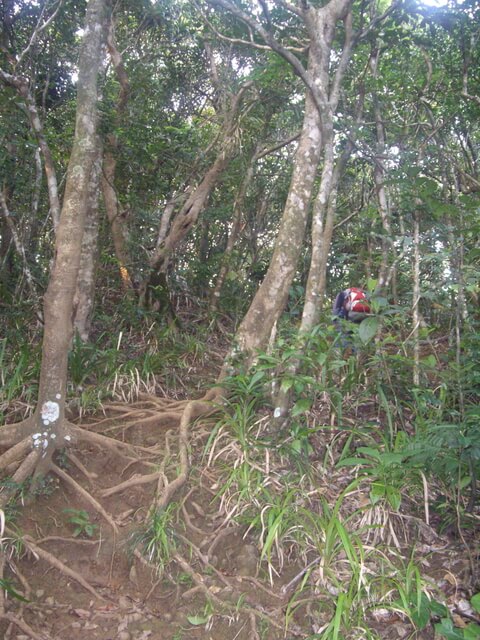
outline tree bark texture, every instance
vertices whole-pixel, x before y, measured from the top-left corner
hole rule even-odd
[[[88,342],[94,304],[95,290],[95,268],[97,264],[99,216],[99,195],[101,167],[101,155],[99,143],[88,186],[88,197],[84,231],[81,250],[81,256],[74,303],[74,329],[83,342]]]
[[[246,195],[254,174],[254,169],[257,154],[255,152],[251,158],[246,171],[236,198],[234,204],[232,222],[225,250],[221,262],[220,268],[215,285],[211,293],[210,300],[210,311],[214,312],[218,309],[218,304],[223,286],[229,270],[232,258],[232,254],[240,231],[245,200]]]
[[[265,347],[275,324],[286,305],[289,289],[295,273],[302,248],[315,177],[322,147],[320,115],[311,95],[307,91],[303,126],[295,158],[291,182],[271,262],[265,277],[256,294],[236,334],[238,349],[253,359],[256,350]]]
[[[392,275],[389,267],[391,254],[394,249],[394,244],[392,240],[392,231],[390,221],[390,208],[385,180],[386,171],[384,161],[386,150],[386,143],[385,130],[382,117],[381,103],[376,91],[372,91],[372,97],[376,130],[376,149],[374,159],[373,173],[379,212],[383,231],[381,243],[381,260],[378,272],[375,295],[384,295],[390,279]],[[370,66],[373,77],[377,82],[378,76],[378,65],[380,53],[377,49],[373,50],[370,60]]]
[[[338,102],[341,83],[352,48],[350,5],[352,0],[331,0],[328,4],[318,9],[309,6],[301,12],[309,35],[308,69],[304,75],[308,90],[305,105],[305,118],[298,149],[295,157],[293,175],[273,256],[265,278],[237,332],[238,347],[252,356],[255,350],[265,347],[272,331],[287,303],[289,290],[303,245],[305,230],[314,182],[321,153],[325,149],[323,173],[319,197],[326,207],[331,191],[334,165],[333,146],[333,116]],[[330,76],[331,50],[339,19],[345,22],[345,42],[334,77]],[[318,313],[317,284],[311,278],[307,314],[311,319]],[[327,251],[330,243],[325,235],[321,247],[315,246],[314,260],[318,262],[318,251]],[[314,223],[315,233],[320,232],[323,222],[318,218]],[[312,277],[319,278],[318,265],[313,264]],[[299,61],[291,61],[297,69]],[[274,50],[278,49],[270,43]]]
[[[47,469],[53,452],[57,447],[64,446],[63,438],[70,439],[63,431],[67,381],[67,358],[73,330],[73,303],[79,268],[90,178],[95,155],[97,118],[97,82],[102,59],[102,46],[105,30],[106,0],[88,0],[85,31],[79,59],[79,66],[75,136],[67,173],[64,201],[56,236],[54,263],[44,301],[44,314],[45,320],[38,402],[34,417],[34,426],[38,429],[33,435],[34,448],[41,453],[41,462],[37,470],[41,474]]]
[[[165,274],[171,254],[181,243],[196,223],[216,183],[236,153],[238,146],[238,138],[236,134],[238,114],[245,91],[250,87],[252,83],[245,83],[231,100],[229,109],[224,115],[220,148],[213,163],[206,173],[198,186],[191,190],[186,201],[174,217],[168,232],[152,254],[149,263],[149,274],[142,284],[141,298],[148,301],[148,289],[152,280],[156,278],[159,273]]]

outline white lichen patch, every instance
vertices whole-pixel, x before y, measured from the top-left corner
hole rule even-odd
[[[63,437],[65,438],[64,439],[67,441],[71,441],[71,436],[67,435]]]
[[[58,402],[48,401],[43,404],[41,412],[41,416],[43,424],[47,426],[51,423],[55,422],[59,418],[60,410]]]
[[[40,448],[42,435],[41,433],[36,433],[32,435],[33,445],[34,448],[36,449]]]
[[[274,418],[278,418],[282,415],[282,411],[281,407],[276,407],[274,411]]]
[[[59,393],[57,393],[55,397],[58,401],[59,400],[61,399],[61,394]]]

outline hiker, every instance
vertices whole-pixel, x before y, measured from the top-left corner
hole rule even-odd
[[[337,295],[333,307],[333,314],[336,318],[340,318],[358,324],[370,314],[370,305],[365,293],[362,289],[353,287],[342,291]]]
[[[342,343],[345,348],[351,346],[351,337],[353,332],[346,327],[342,320],[348,321],[359,325],[370,313],[370,305],[365,293],[362,289],[352,287],[342,291],[336,296],[332,311],[334,318],[334,323],[342,334],[343,338]]]

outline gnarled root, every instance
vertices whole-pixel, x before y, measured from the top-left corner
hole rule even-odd
[[[50,553],[37,545],[30,536],[24,536],[23,541],[27,550],[33,555],[38,558],[40,558],[62,573],[66,576],[74,580],[90,593],[96,598],[103,601],[104,599],[79,573],[71,569]]]

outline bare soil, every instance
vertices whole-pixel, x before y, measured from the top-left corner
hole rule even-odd
[[[20,508],[15,522],[19,532],[35,545],[18,557],[9,556],[4,576],[27,603],[6,594],[5,611],[17,622],[0,621],[0,638],[21,640],[33,637],[45,640],[180,640],[184,639],[233,640],[322,638],[315,632],[333,617],[334,610],[324,610],[324,620],[316,619],[311,606],[316,601],[313,591],[289,622],[285,631],[285,616],[294,590],[306,566],[305,558],[287,556],[280,572],[270,578],[260,558],[258,539],[246,526],[234,525],[216,498],[220,473],[214,466],[207,467],[202,454],[213,424],[210,418],[192,424],[189,436],[189,479],[172,498],[178,505],[175,527],[176,546],[167,565],[161,570],[148,563],[148,554],[139,542],[152,501],[178,474],[178,420],[155,419],[151,405],[114,406],[95,418],[87,428],[114,436],[137,447],[137,458],[85,444],[73,450],[77,463],[62,454],[56,463],[88,491],[111,517],[117,531],[74,487],[52,475],[36,499]],[[471,589],[471,561],[478,551],[473,533],[467,540],[437,535],[434,522],[422,538],[421,568],[435,583],[454,610]],[[371,617],[370,624],[382,638],[435,638],[432,625],[416,636],[408,619],[388,611]],[[333,504],[341,488],[342,478],[328,473],[317,490]],[[69,509],[88,512],[88,524],[95,525],[92,537],[85,529],[76,536]],[[148,484],[134,482],[143,475],[158,473]],[[109,496],[104,492],[113,486],[119,489]],[[21,629],[17,621],[24,621],[28,627]],[[465,541],[470,547],[470,557],[465,550]],[[319,454],[320,443],[312,442]],[[320,464],[313,455],[312,465]]]

